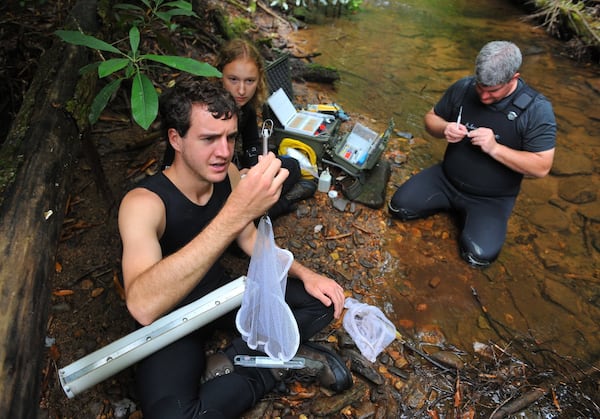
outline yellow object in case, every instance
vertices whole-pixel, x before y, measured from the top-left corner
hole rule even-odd
[[[287,151],[288,148],[292,148],[299,151],[307,158],[309,163],[311,167],[317,167],[317,156],[315,152],[311,146],[302,141],[289,138],[283,138],[279,144],[278,155],[284,155],[288,154]],[[312,173],[302,167],[301,163],[301,169],[302,177],[307,179],[311,179],[314,177]]]

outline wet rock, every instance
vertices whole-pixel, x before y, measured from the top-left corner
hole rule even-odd
[[[586,175],[591,175],[595,169],[592,161],[584,155],[571,150],[569,153],[556,153],[551,171],[552,175],[561,176]]]
[[[338,338],[339,346],[342,348],[350,348],[355,347],[355,344],[351,337],[346,333],[344,333],[338,332]]]
[[[546,279],[544,282],[544,287],[543,292],[548,299],[561,306],[566,310],[574,315],[578,313],[581,305],[581,298],[576,291],[562,283],[551,279]]]
[[[65,302],[57,304],[56,304],[52,306],[51,310],[54,312],[68,312],[72,310],[71,305]]]
[[[352,234],[353,242],[356,246],[363,246],[365,243],[365,241],[361,234],[355,233]]]
[[[344,349],[342,353],[344,357],[350,359],[351,363],[350,367],[351,371],[361,375],[368,380],[377,385],[381,385],[385,383],[385,380],[383,376],[377,372],[375,365],[372,363],[365,357],[357,351],[352,349]]]
[[[404,402],[408,406],[413,409],[418,409],[422,408],[427,400],[427,393],[428,384],[424,381],[423,377],[411,376],[411,378],[407,384],[405,392],[406,396]]]
[[[600,94],[600,78],[595,78],[591,79],[587,79],[585,83],[597,93]]]
[[[429,285],[430,287],[435,289],[436,288],[440,285],[441,281],[441,280],[438,276],[434,276],[436,277],[431,278],[429,282]]]
[[[389,364],[389,363],[391,359],[389,355],[387,353],[383,352],[379,357],[379,360],[381,363],[386,365]]]
[[[335,417],[339,417],[339,413],[345,406],[358,404],[368,391],[368,386],[361,380],[356,380],[352,388],[342,393],[329,397],[319,397],[312,406],[311,411],[315,416]]]
[[[582,205],[577,208],[577,213],[585,219],[585,220],[594,222],[596,223],[600,223],[600,205],[593,203],[590,204]]]
[[[464,367],[464,363],[462,359],[456,354],[452,352],[446,351],[439,351],[430,355],[430,357],[444,365],[451,368],[458,370],[462,369]]]
[[[298,249],[302,248],[302,243],[301,243],[297,240],[293,240],[293,239],[289,241],[289,246],[293,248]]]
[[[130,413],[134,412],[136,409],[136,404],[129,399],[126,398],[113,403],[114,417],[118,419],[123,418],[128,418]]]
[[[302,218],[307,216],[311,213],[311,209],[309,206],[305,205],[299,205],[297,209],[296,210],[296,215],[298,218]]]
[[[563,231],[568,229],[571,221],[565,212],[553,206],[547,205],[540,205],[531,214],[528,219],[531,223],[545,230],[546,229],[554,231]]]
[[[397,418],[401,417],[399,410],[400,403],[402,399],[401,395],[397,391],[390,387],[379,387],[372,390],[370,399],[377,407],[376,413],[374,417],[379,419]]]
[[[596,201],[597,197],[597,186],[590,182],[588,178],[580,176],[574,176],[561,180],[559,184],[559,196],[566,201],[575,204],[582,204]]]
[[[359,260],[359,264],[365,268],[370,269],[375,267],[376,265],[370,261],[363,257],[360,257]]]
[[[367,401],[361,403],[355,408],[353,413],[353,417],[357,419],[365,419],[374,417],[377,410],[376,406],[369,402]]]
[[[373,169],[368,172],[366,178],[359,195],[354,201],[361,203],[371,208],[380,208],[384,205],[386,186],[391,174],[391,165],[389,161],[382,159],[375,165]]]
[[[427,325],[420,328],[417,332],[416,336],[418,340],[425,344],[436,346],[441,346],[445,343],[446,339],[445,335],[439,327],[435,325]]]
[[[522,183],[521,188],[520,200],[528,205],[530,203],[538,203],[540,204],[548,202],[549,197],[553,197],[555,194],[556,184],[557,180],[563,178],[556,178],[546,177],[548,178],[541,179],[525,178]]]
[[[273,408],[272,403],[264,400],[256,404],[251,410],[247,411],[244,415],[244,419],[261,419],[269,416],[267,412]]]
[[[392,374],[404,380],[408,380],[409,376],[409,374],[394,366],[388,366],[388,371]]]

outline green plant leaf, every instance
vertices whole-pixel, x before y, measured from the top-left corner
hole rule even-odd
[[[88,118],[89,121],[92,125],[96,123],[100,115],[108,103],[113,94],[117,91],[120,86],[123,79],[119,78],[114,80],[105,86],[97,95],[94,99],[91,106],[90,111]]]
[[[101,62],[98,68],[98,75],[100,79],[107,76],[126,67],[130,61],[129,59],[125,58],[114,58],[116,59],[111,59]]]
[[[148,128],[156,118],[158,111],[158,95],[150,79],[143,74],[137,73],[133,79],[131,93],[131,106],[133,119],[144,129],[148,129]]]
[[[196,13],[195,12],[182,9],[174,9],[164,12],[159,12],[162,14],[171,18],[174,16],[190,16],[197,17]]]
[[[128,10],[132,10],[136,11],[143,12],[143,9],[140,7],[135,5],[124,3],[120,3],[113,6],[113,7],[117,9]]]
[[[221,77],[222,73],[210,64],[186,57],[172,56],[167,56],[151,54],[141,55],[141,58],[146,59],[160,63],[176,69],[190,73],[194,75],[208,77]]]
[[[169,7],[182,9],[190,11],[192,11],[192,6],[191,2],[184,0],[176,0],[174,1],[168,2],[163,4],[162,7]]]
[[[169,23],[171,18],[171,17],[168,13],[164,12],[156,11],[154,14],[159,18],[165,23]]]
[[[139,30],[136,26],[132,26],[129,32],[129,37],[131,48],[132,55],[134,59],[137,54],[140,41],[140,34]]]
[[[120,54],[118,53],[122,53],[115,47],[95,37],[87,35],[77,31],[72,31],[58,30],[54,32],[58,36],[64,41],[71,44],[85,46],[90,48]]]
[[[137,69],[136,68],[134,65],[133,61],[129,61],[128,65],[125,70],[125,78],[129,79],[130,78],[134,75]]]
[[[100,64],[100,62],[94,62],[89,64],[88,64],[80,68],[78,72],[81,75],[83,75],[93,71],[97,71],[98,68]]]

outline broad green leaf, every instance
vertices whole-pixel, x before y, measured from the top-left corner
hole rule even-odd
[[[144,5],[146,5],[148,9],[152,9],[152,6],[148,0],[141,0]]]
[[[168,11],[160,13],[164,15],[170,17],[177,16],[190,16],[197,17],[197,16],[195,12],[182,9],[173,9]]]
[[[100,79],[107,76],[126,67],[130,61],[129,59],[125,58],[114,58],[116,59],[111,59],[101,62],[98,68],[98,75]]]
[[[150,54],[140,56],[141,59],[146,59],[160,63],[176,69],[190,73],[194,75],[208,77],[221,77],[222,73],[211,65],[188,57],[170,56]]]
[[[123,79],[119,78],[114,80],[105,86],[96,96],[93,101],[90,109],[90,113],[88,119],[91,124],[95,124],[97,121],[100,115],[108,103],[113,94],[118,90]]]
[[[143,9],[140,7],[135,5],[124,3],[119,3],[114,6],[114,8],[118,9],[127,10],[133,10],[143,12]]]
[[[131,47],[131,51],[134,58],[137,54],[138,49],[140,41],[140,34],[139,30],[136,26],[132,26],[129,32],[129,38]]]
[[[142,128],[147,129],[152,123],[155,120],[158,113],[158,95],[150,79],[143,74],[139,73],[133,78],[131,94],[131,105],[133,118]]]
[[[177,0],[175,1],[168,2],[161,5],[164,7],[169,7],[182,9],[190,11],[192,11],[192,6],[191,2],[183,0]]]
[[[121,53],[117,48],[99,39],[92,36],[87,35],[77,31],[72,31],[58,30],[54,32],[58,36],[64,41],[71,44],[85,46],[94,49],[116,53]]]
[[[155,14],[158,17],[164,22],[166,23],[170,22],[171,16],[169,13],[165,12],[156,11]]]
[[[132,61],[129,61],[128,65],[125,71],[125,77],[128,79],[132,77],[135,74],[136,70],[137,70]]]
[[[100,62],[94,62],[89,64],[88,64],[80,68],[78,72],[81,75],[83,75],[93,71],[97,71],[98,68],[100,64]]]

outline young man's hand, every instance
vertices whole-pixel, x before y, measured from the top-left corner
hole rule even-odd
[[[248,170],[233,191],[230,197],[230,201],[232,205],[236,205],[243,210],[250,221],[259,217],[275,204],[280,197],[283,183],[289,174],[288,169],[281,169],[281,161],[271,152],[264,156],[260,156],[257,164]]]

